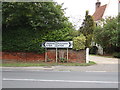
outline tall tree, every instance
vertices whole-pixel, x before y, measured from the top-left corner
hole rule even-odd
[[[120,53],[120,12],[118,15],[118,43],[117,41],[118,45],[118,49]]]
[[[109,17],[101,21],[103,22],[103,26],[98,26],[95,30],[94,34],[95,38],[95,41],[103,47],[104,51],[104,52],[109,53],[116,52],[114,51],[119,51],[120,50],[119,41],[118,43],[119,34],[118,34],[120,31],[119,27],[118,29],[119,26],[118,23],[119,25],[118,21],[120,17],[117,17],[113,18],[115,17],[111,18],[113,17]]]
[[[47,30],[50,29],[48,30],[52,29],[50,30],[56,29],[60,29],[66,27],[66,25],[70,26],[68,20],[68,18],[64,16],[64,9],[62,9],[62,6],[54,2],[15,2],[7,3],[9,2],[4,2],[3,5],[3,29],[7,28],[8,30],[8,26],[10,28],[15,28],[19,26],[20,27],[30,26],[35,29]]]
[[[95,28],[94,21],[91,15],[90,16],[88,11],[86,11],[85,19],[84,20],[82,24],[82,25],[79,30],[80,32],[81,33],[85,36],[86,40],[85,45],[86,47],[90,47],[93,36],[94,28]]]
[[[3,51],[33,51],[40,52],[44,49],[41,49],[40,44],[44,41],[51,40],[49,41],[60,40],[72,40],[72,39],[69,34],[72,30],[73,28],[71,23],[69,22],[67,17],[65,17],[64,13],[64,9],[62,9],[62,5],[60,5],[54,2],[3,2],[2,14],[3,18],[3,30],[2,34],[3,36],[2,41],[3,47]]]

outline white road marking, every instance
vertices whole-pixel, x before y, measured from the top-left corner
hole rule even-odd
[[[106,71],[85,71],[88,72],[108,72]]]
[[[70,71],[54,71],[44,70],[40,69],[42,70],[1,70],[4,72],[16,72],[21,71],[25,71],[32,72],[30,71],[35,72],[72,72]]]
[[[111,84],[109,83],[113,84],[111,83],[115,84],[118,84],[120,82],[114,81],[82,81],[68,80],[49,80],[35,79],[19,79],[7,78],[3,78],[3,81],[28,81],[41,82],[64,82],[77,83],[106,83]]]

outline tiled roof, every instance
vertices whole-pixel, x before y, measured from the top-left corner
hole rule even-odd
[[[96,9],[95,14],[94,12],[93,16],[94,21],[100,20],[102,17],[106,8],[107,4],[106,5],[100,6],[100,7]]]

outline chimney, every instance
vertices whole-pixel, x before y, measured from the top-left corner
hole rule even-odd
[[[97,0],[96,5],[96,9],[100,7],[101,3],[101,2],[98,1],[100,0]]]

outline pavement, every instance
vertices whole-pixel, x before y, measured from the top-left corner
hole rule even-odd
[[[118,59],[116,58],[111,58],[99,56],[96,56],[90,55],[90,61],[93,61],[97,63],[95,65],[87,66],[57,66],[45,67],[47,66],[41,67],[2,67],[2,70],[7,71],[15,71],[19,70],[20,71],[25,70],[30,71],[28,70],[37,71],[69,71],[67,72],[71,71],[75,71],[86,72],[118,72]]]

